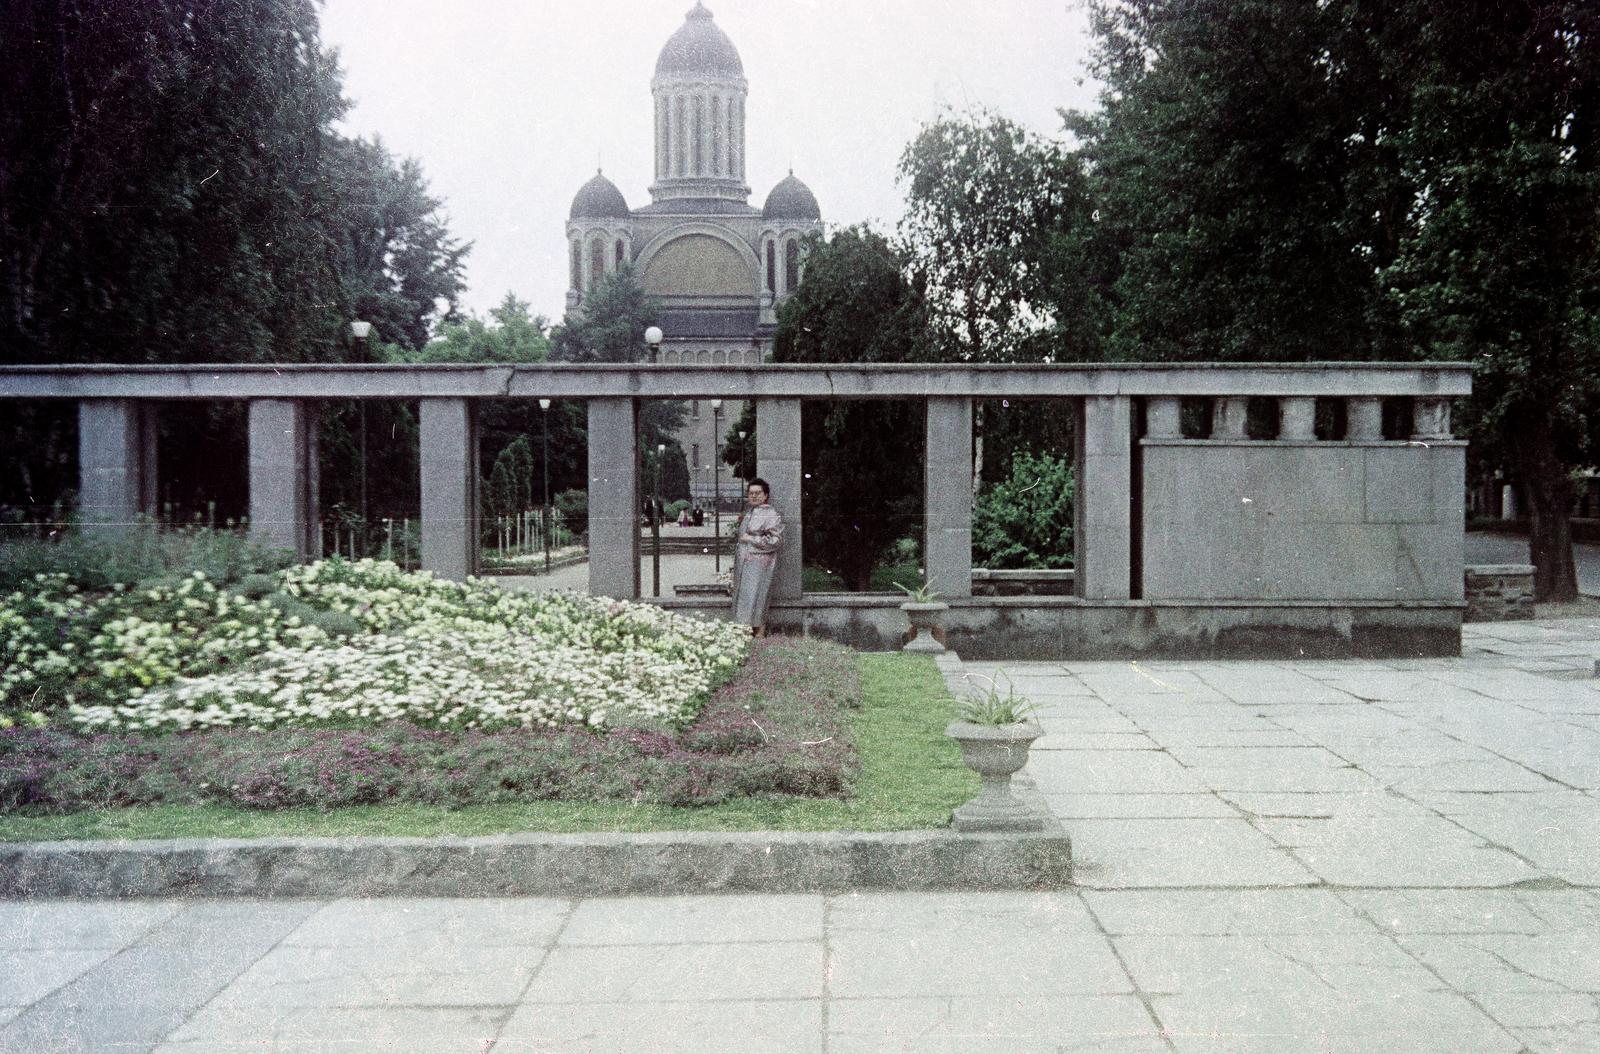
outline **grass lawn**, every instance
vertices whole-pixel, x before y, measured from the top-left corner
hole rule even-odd
[[[560,802],[465,807],[453,810],[416,805],[368,806],[330,810],[257,811],[218,806],[125,808],[54,816],[0,815],[0,841],[219,837],[483,835],[516,832],[831,830],[883,831],[943,827],[952,809],[978,792],[978,778],[963,766],[957,746],[942,733],[955,714],[955,704],[931,658],[898,654],[859,654],[863,696],[862,708],[848,715],[862,768],[851,800],[788,797],[738,800],[699,808]]]

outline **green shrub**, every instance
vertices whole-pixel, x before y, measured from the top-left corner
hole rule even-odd
[[[1072,464],[1065,458],[1019,451],[1013,456],[1010,477],[982,491],[974,508],[973,529],[974,563],[990,569],[1061,569],[1073,567],[1073,517],[1075,486]]]
[[[291,554],[259,547],[237,532],[203,528],[166,531],[149,524],[120,537],[69,535],[57,541],[11,540],[0,544],[0,593],[23,588],[38,575],[64,575],[66,581],[82,589],[101,590],[119,584],[130,586],[147,579],[169,576],[181,578],[200,570],[210,581],[224,585],[252,575],[281,569],[293,562]]]

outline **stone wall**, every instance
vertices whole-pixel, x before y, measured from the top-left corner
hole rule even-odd
[[[975,568],[972,572],[972,595],[986,597],[1037,596],[1070,596],[1074,594],[1075,571],[1071,570],[1041,570],[1029,569],[1007,570]]]
[[[1533,565],[1480,565],[1466,567],[1464,577],[1466,605],[1465,622],[1528,620],[1535,617],[1533,580],[1535,569]]]
[[[1428,443],[1147,439],[1142,442],[1143,597],[1147,599],[1381,600],[1461,600],[1464,537],[1464,442],[1447,440]]]

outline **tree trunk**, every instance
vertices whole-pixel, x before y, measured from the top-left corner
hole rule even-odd
[[[1556,455],[1554,439],[1547,424],[1535,423],[1521,430],[1512,437],[1511,447],[1527,502],[1530,521],[1530,561],[1534,566],[1535,600],[1541,602],[1571,602],[1579,599],[1570,518],[1573,492],[1568,469]]]

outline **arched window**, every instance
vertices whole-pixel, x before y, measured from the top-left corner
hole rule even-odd
[[[596,237],[590,244],[590,289],[597,287],[604,277],[605,271],[605,247],[603,241]]]
[[[766,247],[766,287],[769,293],[776,293],[776,285],[775,243],[768,241]]]
[[[625,263],[625,248],[623,240],[618,239],[615,244],[615,267],[619,268]]]
[[[582,276],[581,246],[578,241],[572,241],[571,250],[570,287],[575,290],[581,289]]]
[[[796,240],[792,239],[786,242],[785,251],[785,288],[786,292],[792,293],[797,289],[800,282],[799,273],[799,246]]]

